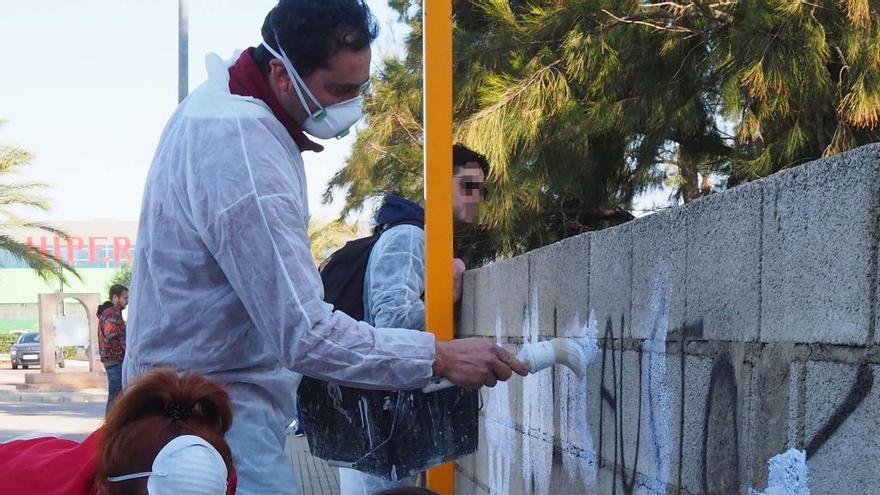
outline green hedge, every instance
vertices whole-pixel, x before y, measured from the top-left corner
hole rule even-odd
[[[0,336],[0,353],[9,353],[10,349],[12,345],[17,339],[19,335],[8,333],[2,333]]]

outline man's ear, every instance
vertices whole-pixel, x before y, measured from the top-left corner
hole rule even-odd
[[[291,90],[291,79],[282,61],[278,59],[274,58],[269,61],[269,81],[272,86],[283,92],[287,92]]]

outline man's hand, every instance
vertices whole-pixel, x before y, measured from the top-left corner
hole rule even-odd
[[[457,303],[461,300],[463,285],[463,275],[466,270],[466,266],[462,259],[456,258],[453,261],[453,302]]]
[[[436,351],[433,369],[435,376],[443,376],[453,383],[460,386],[473,389],[485,386],[494,387],[498,381],[505,381],[510,378],[513,371],[522,376],[528,375],[528,368],[508,351],[489,340],[480,338],[468,338],[449,341],[436,341]]]

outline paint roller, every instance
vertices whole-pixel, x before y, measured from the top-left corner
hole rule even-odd
[[[577,339],[567,338],[555,338],[550,340],[525,344],[516,357],[528,368],[530,373],[535,373],[550,367],[555,364],[560,364],[570,368],[579,379],[586,373],[587,359],[586,351]],[[425,393],[429,393],[455,386],[448,379],[440,377],[435,379],[421,390]]]

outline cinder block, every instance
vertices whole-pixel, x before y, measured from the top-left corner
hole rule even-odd
[[[611,443],[609,435],[613,434],[612,418],[614,409],[602,395],[603,379],[602,359],[603,355],[603,341],[599,341],[599,354],[588,364],[586,376],[586,403],[587,415],[586,420],[588,430],[598,464],[601,466],[606,460],[613,461],[613,447],[608,447]],[[613,390],[613,381],[611,365],[611,357],[616,355],[609,343],[605,352],[607,361],[604,380],[608,390]],[[605,458],[600,457],[600,434],[602,436],[603,446]],[[603,430],[611,432],[603,435]]]
[[[529,281],[529,257],[524,255],[515,258],[490,264],[476,271],[475,318],[475,335],[496,337],[496,328],[502,336],[510,336],[521,337],[524,318],[530,303],[528,291]]]
[[[631,320],[632,256],[632,226],[628,223],[590,234],[590,264],[589,303],[602,329],[607,320],[613,323],[613,334],[617,337],[630,336]]]
[[[500,311],[497,298],[492,293],[492,288],[490,284],[490,274],[493,264],[489,264],[478,269],[469,271],[473,287],[474,315],[473,329],[470,334],[481,336],[496,336],[496,316]],[[501,336],[506,335],[501,329]]]
[[[593,436],[593,430],[591,423],[597,423],[599,419],[590,417],[589,408],[591,402],[602,400],[596,390],[590,388],[588,377],[579,378],[568,370],[555,369],[555,395],[556,400],[554,420],[555,445],[560,455],[556,458],[554,477],[555,484],[558,476],[565,479],[559,490],[554,489],[554,493],[592,493],[596,486],[596,477],[599,463],[596,448],[596,440]]]
[[[456,335],[460,337],[469,337],[475,335],[476,306],[477,278],[477,271],[470,270],[464,273],[461,302],[458,307],[458,322],[456,326]]]
[[[523,493],[535,495],[551,495],[550,488],[552,484],[554,471],[554,456],[552,439],[548,438],[540,432],[533,431],[522,436],[522,442],[520,450],[521,457],[519,461],[521,469],[516,473],[520,478],[519,482],[522,486]],[[531,474],[530,478],[526,480],[526,474]],[[511,492],[515,491],[511,482]]]
[[[880,389],[876,385],[879,370],[877,366],[819,362],[808,362],[807,367],[806,392],[805,442],[810,479],[811,493],[843,493],[862,494],[875,493],[880,483],[880,470],[876,464],[880,456]]]
[[[643,406],[640,401],[640,375],[639,352],[613,350],[609,346],[600,355],[590,371],[597,370],[598,379],[591,380],[596,388],[590,390],[592,402],[587,407],[591,418],[595,425],[590,428],[596,455],[607,466],[632,478],[633,471],[641,468],[636,459],[641,453],[645,440],[640,434],[640,408]],[[604,376],[602,373],[604,360]]]
[[[593,492],[588,492],[586,493],[607,494],[614,494],[622,492],[622,491],[618,485],[618,475],[613,470],[613,465],[609,464],[600,468],[597,481],[597,489]]]
[[[681,423],[673,450],[673,464],[682,466],[679,475],[677,466],[672,470],[680,481],[682,486],[691,493],[704,493],[703,486],[704,471],[706,467],[702,457],[702,450],[708,439],[706,435],[707,403],[713,363],[710,358],[694,356],[686,356],[683,385],[680,380],[675,389],[680,399],[673,403],[671,414]],[[681,381],[680,370],[678,374]]]
[[[801,381],[806,379],[806,371],[804,363],[800,362],[793,362],[790,364],[789,381],[788,422],[788,439],[787,444],[788,448],[792,448],[803,449],[804,437],[803,439],[804,419],[801,414],[800,404],[802,400],[806,400],[801,393],[802,386]]]
[[[876,236],[878,186],[880,159],[880,145],[870,145],[801,166],[773,176],[764,182],[764,209],[762,288],[762,339],[766,341],[813,342],[859,344],[867,341],[872,302],[870,298],[872,278],[870,270],[872,256],[876,256],[872,236]]]
[[[549,487],[553,461],[553,447],[555,434],[554,421],[554,414],[556,407],[553,386],[553,369],[547,369],[523,378],[523,396],[518,405],[523,409],[522,429],[524,434],[522,438],[521,458],[522,468],[526,473],[532,473],[535,487]],[[530,484],[526,480],[525,487],[528,493]],[[547,493],[535,489],[535,493]]]
[[[531,307],[537,302],[539,334],[543,336],[563,335],[570,330],[569,326],[586,321],[589,310],[590,256],[590,234],[582,234],[542,248],[529,253]]]
[[[463,472],[468,473],[472,479],[477,481],[484,486],[491,487],[489,466],[492,453],[489,447],[490,440],[494,442],[498,440],[497,438],[487,439],[486,420],[485,414],[480,417],[478,451],[471,457],[471,464],[467,467],[471,470],[463,469]]]
[[[487,418],[482,416],[480,426],[480,443],[475,462],[475,470],[479,473],[477,477],[489,490],[492,495],[523,495],[522,454],[522,434],[521,430],[507,428],[510,425],[492,418],[487,420],[496,422],[490,426],[486,424]]]
[[[787,449],[792,409],[792,405],[796,408],[797,397],[791,397],[792,381],[791,371],[798,372],[791,366],[794,359],[793,346],[786,344],[766,344],[750,361],[755,363],[746,365],[741,379],[738,379],[743,415],[741,421],[740,464],[743,475],[742,482],[744,486],[758,488],[767,486],[767,463],[771,458]]]
[[[466,474],[456,469],[455,476],[455,493],[458,495],[489,495],[489,492],[482,487],[478,485]]]
[[[749,373],[734,366],[717,366],[716,360],[729,358],[655,353],[651,357],[665,360],[652,363],[643,352],[639,367],[639,353],[626,351],[623,358],[624,372],[621,379],[618,354],[618,380],[622,380],[623,390],[607,390],[602,405],[601,461],[604,467],[618,472],[617,487],[628,491],[635,483],[648,493],[661,492],[665,487],[682,485],[690,493],[729,493],[741,490],[745,475],[741,459],[746,453],[743,404],[751,378]],[[606,382],[612,381],[613,371],[610,362],[606,364]],[[619,417],[615,418],[612,404],[616,404]],[[594,409],[591,415],[599,415]]]
[[[679,466],[674,457],[679,438],[679,415],[674,413],[676,405],[681,399],[680,393],[681,361],[680,355],[657,352],[642,352],[642,357],[640,406],[641,410],[641,428],[638,441],[638,472],[645,477],[645,482],[652,481],[653,485],[677,483]]]
[[[469,478],[476,479],[478,471],[477,464],[477,459],[482,456],[485,456],[484,444],[485,440],[483,439],[482,418],[480,418],[480,425],[478,448],[477,452],[468,456],[466,456],[455,461],[456,470],[468,476]]]
[[[550,493],[555,494],[573,494],[596,493],[595,489],[596,485],[594,481],[589,485],[579,478],[572,478],[561,463],[557,457],[554,461],[553,468],[551,475]]]
[[[760,311],[760,276],[761,208],[762,194],[760,180],[725,192],[704,197],[682,208],[682,213],[688,217],[686,322],[702,320],[706,339],[713,340],[753,341],[758,339]]]
[[[525,381],[523,377],[516,375],[507,381],[507,393],[509,398],[510,412],[516,426],[521,429],[524,423],[523,418],[523,396]],[[521,350],[522,345],[505,345],[505,348],[512,352],[517,353]]]
[[[687,495],[689,492],[679,490],[675,487],[644,476],[639,473],[631,473],[626,476],[626,480],[619,472],[616,473],[611,470],[613,466],[608,465],[600,469],[596,488],[592,489],[576,491],[554,491],[554,493],[560,493],[573,494],[578,493],[595,494],[632,493],[642,495],[666,495],[668,494]]]
[[[633,253],[632,258],[632,336],[636,338],[658,339],[665,340],[665,336],[668,331],[684,322],[684,309],[686,289],[687,255],[687,221],[682,209],[675,208],[644,217],[632,222]],[[662,322],[666,322],[661,329]]]

